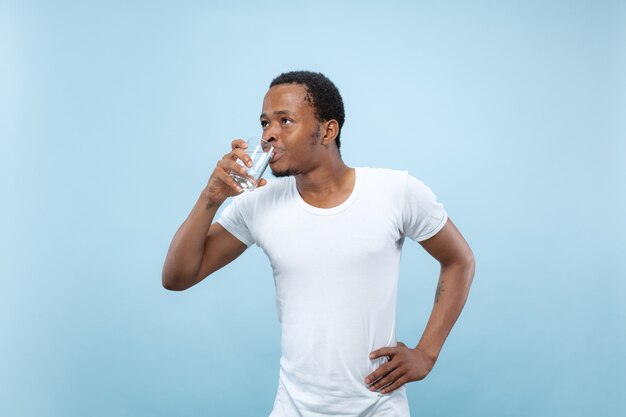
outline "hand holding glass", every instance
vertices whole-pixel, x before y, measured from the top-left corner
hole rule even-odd
[[[237,160],[237,163],[247,168],[247,175],[242,175],[236,172],[232,171],[229,174],[244,191],[251,191],[255,189],[259,180],[260,180],[273,155],[274,148],[270,143],[262,139],[257,144],[252,141],[248,141],[248,148],[245,149],[245,153],[250,157],[252,163],[251,167],[247,167],[241,160]]]

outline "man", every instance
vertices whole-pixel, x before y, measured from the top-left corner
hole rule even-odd
[[[230,170],[244,174],[245,170],[236,160],[249,164],[245,141],[232,141],[232,150],[220,160],[191,212],[174,237],[163,268],[163,286],[171,290],[187,289],[238,257],[252,244],[258,244],[270,259],[275,279],[278,311],[282,334],[282,351],[278,391],[271,416],[409,416],[404,384],[424,378],[433,368],[443,344],[464,305],[474,273],[474,258],[471,250],[429,188],[405,172],[384,169],[352,168],[345,164],[340,155],[340,134],[344,119],[343,101],[336,86],[322,74],[300,71],[282,74],[273,80],[264,99],[260,120],[264,139],[273,144],[276,152],[270,163],[271,171],[279,179],[269,182],[261,180],[256,191],[244,193],[229,175]],[[417,241],[442,265],[432,314],[415,349],[396,341],[395,330],[396,297],[401,249],[406,235]],[[217,222],[213,221],[219,207],[231,196],[236,196]]]

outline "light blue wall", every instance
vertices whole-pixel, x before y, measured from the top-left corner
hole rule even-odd
[[[270,80],[284,70],[309,69],[324,72],[341,88],[347,112],[342,151],[348,164],[405,168],[432,187],[476,252],[477,272],[470,299],[431,376],[408,389],[415,416],[617,416],[626,414],[626,263],[626,5],[623,1],[405,2],[270,2],[60,1],[0,0],[0,286],[0,416],[264,416],[272,407],[277,381],[279,338],[269,264],[256,246],[211,279],[183,293],[166,292],[160,285],[161,266],[171,238],[190,209],[232,137],[257,135],[261,101]],[[416,344],[430,311],[439,269],[415,242],[406,242],[403,259],[398,312],[398,336],[408,344]]]

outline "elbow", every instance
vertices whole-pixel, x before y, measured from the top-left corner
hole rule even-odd
[[[164,289],[172,291],[183,291],[191,287],[186,283],[189,280],[182,279],[176,275],[167,273],[163,270],[162,279],[162,285]]]
[[[166,290],[173,291],[183,291],[192,287],[214,272],[214,270],[210,270],[206,272],[195,270],[188,268],[180,268],[166,261],[161,274],[161,284]]]
[[[465,258],[465,267],[467,272],[466,276],[467,276],[468,287],[473,281],[473,280],[475,272],[476,263],[475,258],[473,253],[470,248]]]
[[[465,257],[465,261],[468,266],[472,268],[472,270],[475,269],[475,257],[473,251],[470,249],[468,249],[468,252]]]
[[[442,268],[460,268],[465,270],[469,270],[473,273],[475,266],[475,258],[472,251],[469,247],[465,250],[456,252],[453,256],[449,257],[444,260],[440,261]]]
[[[164,289],[172,291],[180,291],[184,290],[176,281],[170,278],[162,277],[162,285]]]
[[[469,288],[473,281],[475,270],[475,265],[476,263],[474,255],[470,248],[468,246],[467,250],[457,253],[455,257],[447,263],[441,263],[442,271],[446,270],[453,273],[464,281],[466,287]]]

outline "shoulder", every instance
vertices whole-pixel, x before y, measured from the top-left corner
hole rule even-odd
[[[357,167],[357,172],[364,178],[369,180],[390,182],[395,183],[404,183],[409,175],[408,171],[385,168]]]
[[[402,199],[406,195],[430,196],[432,190],[421,180],[412,175],[407,170],[400,170],[384,168],[379,168],[361,167],[357,169],[364,187],[368,189],[375,189],[379,193],[387,193],[389,197],[401,196]]]
[[[379,168],[362,167],[356,168],[362,184],[367,188],[375,188],[379,192],[385,190],[393,194],[396,193],[401,193],[405,188],[409,174],[407,171],[384,168]]]

